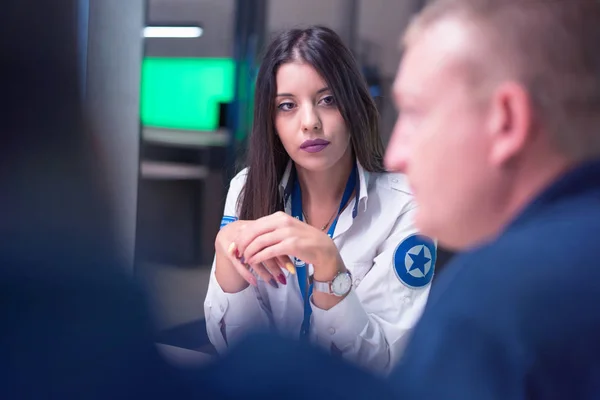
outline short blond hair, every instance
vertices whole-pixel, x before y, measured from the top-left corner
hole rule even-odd
[[[497,55],[493,62],[510,64],[515,73],[514,79],[525,86],[530,94],[540,121],[548,132],[557,148],[569,156],[578,159],[588,159],[600,156],[600,0],[438,0],[431,3],[413,19],[403,39],[404,45],[408,47],[430,26],[444,19],[457,17],[475,26],[482,35],[481,39]]]

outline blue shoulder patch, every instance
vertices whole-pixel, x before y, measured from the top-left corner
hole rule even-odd
[[[401,282],[407,286],[413,288],[422,288],[428,285],[432,280],[434,274],[436,258],[436,247],[434,243],[430,238],[420,235],[411,235],[399,244],[394,253],[393,260],[393,265],[396,275]]]
[[[220,229],[224,228],[228,224],[238,220],[238,218],[234,216],[223,216],[222,221],[221,219]]]

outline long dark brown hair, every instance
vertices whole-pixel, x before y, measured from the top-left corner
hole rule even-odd
[[[309,64],[319,73],[333,93],[339,110],[350,132],[352,149],[356,157],[364,169],[371,172],[382,172],[384,150],[379,131],[378,112],[354,57],[335,32],[325,27],[315,26],[307,29],[295,29],[284,31],[275,38],[268,47],[258,73],[255,90],[254,119],[249,143],[247,163],[248,171],[246,183],[239,199],[240,209],[240,219],[254,220],[281,210],[283,206],[278,187],[290,158],[275,131],[274,125],[276,86],[276,74],[281,65],[295,61],[300,61]]]

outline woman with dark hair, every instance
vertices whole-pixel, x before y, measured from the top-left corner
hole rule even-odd
[[[399,358],[407,335],[418,319],[425,304],[434,270],[436,251],[434,242],[417,234],[413,224],[415,205],[407,183],[402,175],[385,173],[382,162],[383,148],[378,128],[377,110],[354,58],[335,32],[323,27],[296,29],[283,32],[269,46],[257,76],[253,128],[249,143],[248,166],[231,181],[221,229],[216,239],[216,254],[205,305],[208,334],[212,343],[221,352],[250,330],[273,329],[287,336],[308,338],[330,350],[373,370],[387,371]]]

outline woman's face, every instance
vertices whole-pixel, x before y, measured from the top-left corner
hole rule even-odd
[[[276,77],[277,92],[275,99],[275,125],[276,131],[284,147],[291,158],[298,166],[311,171],[324,171],[336,165],[344,156],[349,154],[350,135],[343,118],[339,112],[335,98],[325,82],[313,67],[308,64],[299,62],[290,62],[279,67]]]

